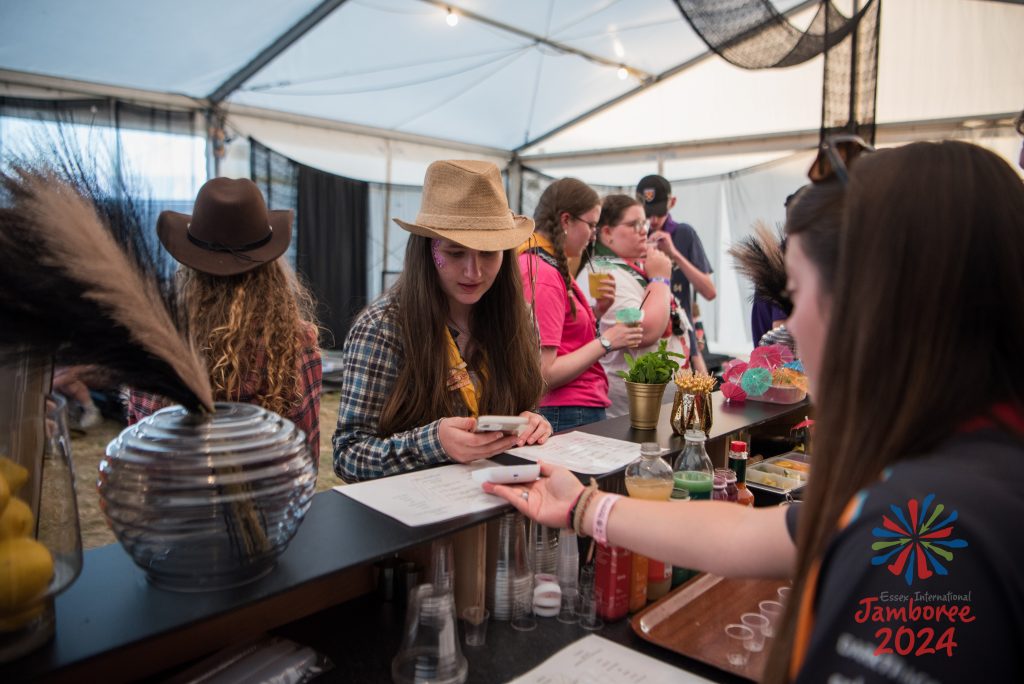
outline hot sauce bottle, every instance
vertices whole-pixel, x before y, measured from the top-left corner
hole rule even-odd
[[[743,441],[735,440],[730,443],[728,462],[729,468],[736,473],[737,503],[747,506],[753,507],[755,498],[753,493],[745,484],[746,469],[748,454],[747,444]]]

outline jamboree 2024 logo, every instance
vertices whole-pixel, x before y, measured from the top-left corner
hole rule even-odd
[[[976,618],[971,611],[970,594],[933,593],[921,589],[885,593],[860,599],[855,622],[883,624],[873,635],[879,640],[875,655],[891,654],[919,656],[940,653],[952,656],[956,645],[956,625],[973,622]],[[948,576],[955,551],[969,547],[967,541],[954,536],[955,523],[959,517],[956,510],[947,511],[942,503],[935,503],[935,494],[929,494],[921,501],[909,499],[904,507],[890,505],[891,516],[883,514],[881,527],[875,527],[872,532],[875,539],[870,548],[877,553],[871,560],[872,566],[884,566],[889,573],[902,579],[908,588],[937,576]]]
[[[916,578],[922,581],[929,579],[935,574],[946,576],[948,571],[943,562],[952,562],[954,555],[951,549],[961,549],[969,546],[965,540],[953,538],[954,523],[959,517],[955,509],[939,521],[945,510],[944,504],[938,503],[929,511],[935,498],[935,494],[929,494],[920,505],[916,498],[908,500],[905,511],[894,505],[889,506],[895,520],[883,514],[883,526],[874,528],[873,535],[881,540],[873,542],[871,549],[883,552],[872,559],[871,563],[876,566],[885,565],[892,574],[903,577],[907,585],[911,586]]]

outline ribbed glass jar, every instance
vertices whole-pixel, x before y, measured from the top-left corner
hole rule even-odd
[[[222,589],[250,582],[268,573],[293,536],[309,508],[315,489],[318,465],[306,446],[304,433],[290,421],[257,405],[217,402],[213,416],[196,417],[179,405],[164,409],[127,428],[109,444],[99,467],[98,487],[101,509],[120,543],[156,586],[179,591],[200,591]]]

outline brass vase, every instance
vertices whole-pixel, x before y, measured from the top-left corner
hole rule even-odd
[[[679,389],[675,396],[670,417],[670,423],[674,433],[683,436],[687,430],[699,430],[709,436],[713,419],[711,399],[711,394],[707,392],[690,393]]]
[[[656,428],[659,419],[662,399],[667,383],[659,384],[636,383],[625,381],[629,403],[630,424],[633,428],[647,430]]]

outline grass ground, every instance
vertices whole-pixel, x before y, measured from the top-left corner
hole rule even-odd
[[[102,424],[91,429],[86,433],[72,433],[71,448],[76,475],[76,490],[83,545],[87,549],[105,545],[116,541],[100,511],[96,485],[98,466],[107,445],[123,428],[114,421],[106,420]],[[334,474],[332,460],[331,438],[337,418],[340,395],[336,391],[322,395],[320,411],[320,458],[317,491],[329,489],[343,483]]]

